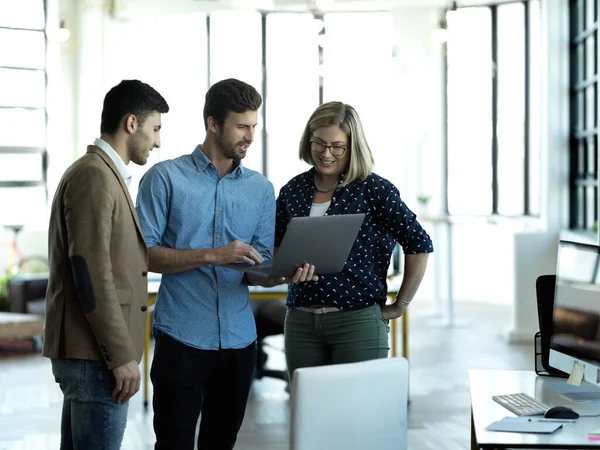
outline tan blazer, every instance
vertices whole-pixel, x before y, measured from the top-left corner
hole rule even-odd
[[[53,201],[49,226],[49,283],[47,293],[43,355],[52,358],[72,358],[105,361],[110,370],[135,359],[139,362],[142,356],[146,318],[147,290],[147,250],[135,208],[125,183],[110,157],[96,146],[88,146],[87,153],[68,168],[60,181]]]

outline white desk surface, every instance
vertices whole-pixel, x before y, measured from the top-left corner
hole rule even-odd
[[[600,414],[600,403],[586,405],[573,403],[559,395],[558,392],[568,389],[565,378],[537,376],[534,371],[486,370],[469,370],[469,377],[472,414],[472,425],[477,444],[471,448],[578,448],[600,448],[600,441],[588,441],[588,432],[600,429],[600,417],[581,417],[573,424],[569,424],[551,434],[512,433],[494,432],[486,431],[485,428],[493,422],[501,419],[506,416],[515,416],[511,412],[491,399],[493,395],[509,394],[522,392],[549,406],[569,406],[581,414]]]

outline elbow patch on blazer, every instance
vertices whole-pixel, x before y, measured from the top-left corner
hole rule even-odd
[[[85,314],[89,314],[95,310],[96,306],[96,301],[86,260],[82,256],[76,255],[71,258],[72,269],[77,292],[77,294],[83,310]]]

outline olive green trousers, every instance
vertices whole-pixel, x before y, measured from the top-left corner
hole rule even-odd
[[[285,321],[285,347],[287,367],[291,379],[296,368],[356,362],[388,357],[389,348],[388,339],[389,327],[386,321],[382,319],[380,306],[377,304],[361,310],[341,311],[319,314],[288,308]]]

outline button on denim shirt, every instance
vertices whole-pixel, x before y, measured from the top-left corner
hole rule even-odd
[[[230,173],[221,178],[217,169],[198,146],[192,154],[155,164],[141,179],[137,200],[137,209],[147,247],[160,246],[179,250],[219,248],[237,240],[251,245],[267,260],[271,260],[274,240],[275,210],[275,199],[273,186],[266,178],[256,171],[243,167],[241,163]],[[238,349],[250,345],[256,338],[255,321],[249,305],[249,290],[242,272],[213,265],[205,265],[196,269],[174,274],[163,274],[154,314],[154,328],[190,346],[203,350]]]

